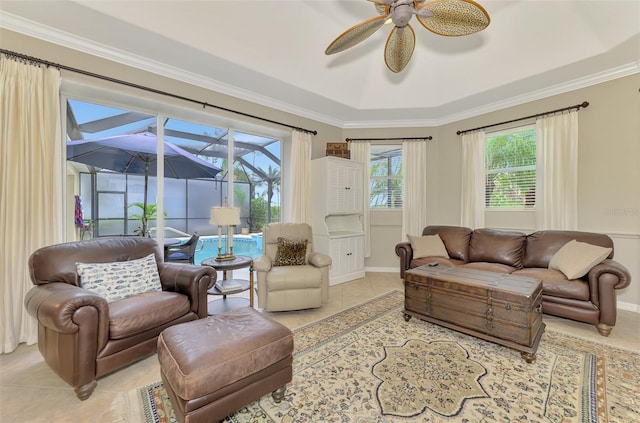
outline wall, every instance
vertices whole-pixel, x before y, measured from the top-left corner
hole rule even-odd
[[[155,75],[9,31],[0,29],[3,48],[184,96],[296,126],[317,130],[319,134],[313,138],[313,158],[324,156],[326,142],[342,141],[346,138],[372,137],[433,136],[433,140],[428,142],[429,157],[428,170],[429,221],[424,224],[460,224],[460,138],[455,131],[512,119],[588,101],[591,105],[580,112],[579,181],[579,230],[608,233],[615,240],[616,256],[632,273],[632,285],[618,294],[621,306],[640,311],[640,138],[640,74],[631,76],[433,128],[343,129],[231,97],[182,82]],[[365,263],[368,269],[397,271],[399,263],[393,248],[401,239],[401,212],[372,212],[372,255]],[[283,134],[283,139],[287,139],[288,129],[212,109],[204,110],[199,106],[129,88],[63,71],[63,78],[82,84],[103,86],[113,91],[115,96],[125,94],[170,103],[189,110],[206,113],[220,123],[231,122],[238,129],[264,128]],[[520,214],[488,214],[486,220],[487,226],[528,231],[533,229],[533,217],[525,212]],[[285,193],[286,180],[282,186]]]

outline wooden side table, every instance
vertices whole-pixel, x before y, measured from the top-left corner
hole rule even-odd
[[[222,295],[222,299],[213,301],[208,304],[208,314],[210,315],[223,313],[244,306],[254,307],[254,300],[253,259],[247,256],[236,256],[234,260],[224,261],[216,261],[215,257],[201,261],[201,266],[209,266],[213,268],[217,271],[223,271],[223,280],[227,280],[227,271],[245,268],[249,267],[249,281],[241,279],[231,279],[238,283],[242,286],[238,290],[225,293],[220,292],[215,286],[208,290],[208,294],[213,295]],[[249,290],[250,292],[249,299],[234,297],[226,297],[229,295],[240,293]]]

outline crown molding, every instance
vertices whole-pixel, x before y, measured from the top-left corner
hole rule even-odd
[[[43,25],[10,13],[4,13],[0,22],[1,27],[35,38],[98,57],[166,77],[254,103],[337,127],[341,126],[343,122],[332,117],[286,103],[209,78],[202,77],[191,72],[117,49]]]
[[[416,120],[361,121],[345,122],[343,128],[356,129],[372,128],[415,127],[425,126],[429,127],[440,126],[489,113],[557,95],[635,74],[640,73],[640,60],[605,71],[563,83],[548,87],[542,90],[535,91],[484,105],[480,107],[471,108],[460,112],[434,119]]]
[[[598,73],[532,92],[435,118],[406,120],[398,119],[380,120],[343,120],[284,102],[219,81],[203,77],[191,72],[117,49],[40,24],[13,14],[4,12],[0,21],[0,27],[98,57],[193,85],[260,105],[343,129],[384,128],[435,127],[515,106],[631,75],[640,73],[640,60]]]

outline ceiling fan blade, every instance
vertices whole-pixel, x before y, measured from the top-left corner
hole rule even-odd
[[[469,35],[484,29],[489,25],[490,21],[489,15],[483,7],[472,0],[433,0],[420,7],[420,10],[426,9],[433,13],[433,17],[422,17],[417,14],[417,19],[426,29],[439,35],[448,36],[460,36]]]
[[[363,41],[377,31],[384,23],[387,18],[387,15],[372,18],[367,20],[348,29],[339,36],[326,48],[325,53],[327,55],[334,54],[345,50]]]
[[[394,27],[388,37],[385,47],[385,62],[388,68],[393,72],[397,73],[402,71],[409,62],[415,47],[415,35],[414,31],[410,25],[406,25],[402,31],[398,31],[398,28]]]
[[[375,2],[375,7],[378,14],[386,16],[389,15],[389,6],[384,4],[376,3]]]

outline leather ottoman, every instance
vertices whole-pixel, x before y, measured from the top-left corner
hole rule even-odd
[[[157,352],[161,370],[161,377],[174,409],[178,422],[196,423],[201,422],[209,423],[219,421],[244,406],[270,392],[277,403],[283,399],[286,386],[292,379],[293,334],[289,329],[272,319],[251,308],[245,307],[221,314],[167,328],[159,335]]]

